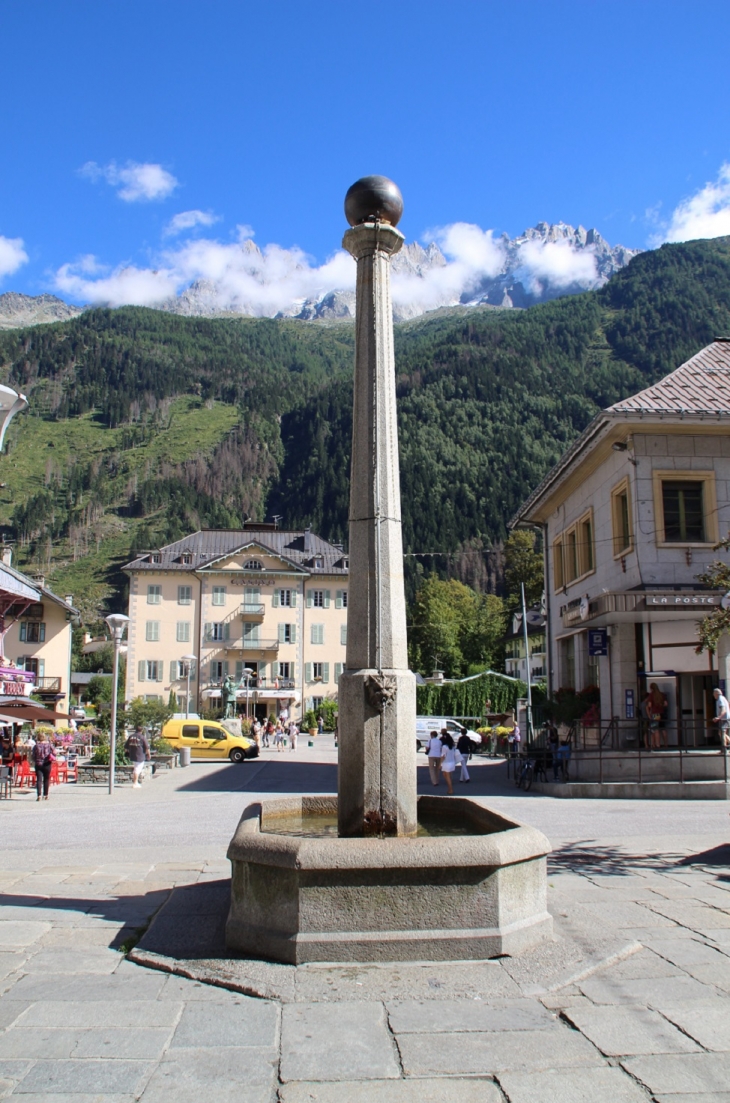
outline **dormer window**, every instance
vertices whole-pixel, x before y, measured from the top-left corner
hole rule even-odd
[[[154,564],[161,564],[161,553],[153,553],[150,557],[150,562]]]
[[[244,570],[257,571],[263,571],[264,569],[263,565],[261,561],[257,559],[250,559],[244,563],[243,568]]]
[[[324,559],[322,555],[318,555],[313,558],[313,567],[316,569],[324,569]]]
[[[184,552],[180,557],[182,565],[191,565],[193,560],[192,553]]]
[[[344,557],[341,562],[342,568],[342,569],[349,570],[349,559],[348,557]]]

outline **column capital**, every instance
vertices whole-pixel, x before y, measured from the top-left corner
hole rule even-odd
[[[387,222],[374,221],[360,224],[346,231],[342,243],[343,247],[357,260],[380,253],[392,256],[400,250],[405,240],[404,235]]]

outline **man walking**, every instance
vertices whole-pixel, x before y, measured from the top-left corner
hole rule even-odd
[[[133,765],[133,788],[141,788],[141,779],[146,763],[151,758],[149,745],[141,726],[137,726],[134,732],[125,742],[125,752]]]
[[[472,752],[472,744],[467,732],[467,728],[462,728],[461,732],[457,745],[457,749],[461,755],[460,783],[468,783],[470,780],[467,764]]]
[[[730,706],[727,699],[718,687],[713,690],[716,706],[716,715],[713,722],[717,723],[720,736],[721,746],[725,748],[730,747]]]
[[[441,758],[443,750],[443,746],[436,730],[430,732],[430,737],[426,752],[428,757],[429,770],[432,784],[436,788],[439,783],[439,777],[441,766]]]

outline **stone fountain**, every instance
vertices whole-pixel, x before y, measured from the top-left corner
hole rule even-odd
[[[244,812],[228,851],[233,873],[226,937],[229,950],[288,963],[480,959],[519,952],[550,936],[553,922],[546,910],[546,856],[550,848],[542,832],[501,817],[469,799],[416,795],[415,676],[408,670],[390,273],[390,260],[405,240],[396,227],[404,208],[399,188],[384,177],[370,176],[356,182],[346,194],[345,211],[350,227],[342,242],[357,262],[356,331],[351,478],[347,665],[339,684],[339,760],[337,797],[297,797],[250,804]]]

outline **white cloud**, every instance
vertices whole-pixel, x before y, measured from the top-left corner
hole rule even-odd
[[[118,197],[127,202],[151,201],[164,199],[172,193],[179,183],[176,178],[159,164],[153,163],[140,163],[129,161],[123,166],[119,166],[113,161],[104,167],[90,160],[79,170],[81,174],[96,182],[101,179],[115,187],[121,186],[117,192]]]
[[[0,235],[0,279],[12,274],[20,268],[23,264],[27,263],[29,258],[24,248],[24,241],[20,238],[11,239]]]
[[[588,289],[596,286],[599,280],[595,256],[590,245],[578,250],[568,242],[545,242],[537,240],[528,240],[521,244],[518,252],[519,264],[516,274],[530,293],[538,295],[548,287],[559,291],[575,285]]]
[[[223,311],[262,316],[298,313],[305,302],[318,301],[331,291],[353,292],[355,284],[356,265],[348,253],[338,249],[325,263],[318,265],[299,248],[270,244],[260,248],[254,242],[251,227],[240,225],[235,242],[225,242],[202,236],[187,237],[160,249],[149,268],[125,264],[112,269],[101,266],[93,256],[63,266],[56,274],[56,289],[82,302],[157,306],[176,295],[186,294],[207,312]],[[456,223],[433,230],[423,241],[437,241],[425,250],[416,245],[396,256],[393,270],[392,293],[398,317],[408,317],[445,305],[479,299],[489,282],[502,275],[521,280],[528,291],[538,295],[550,289],[597,286],[601,282],[592,245],[578,247],[574,241],[510,240],[473,224]],[[164,233],[166,237],[206,224],[207,212],[187,211],[175,216]]]
[[[197,226],[212,226],[215,222],[220,221],[220,217],[209,211],[196,210],[180,212],[172,218],[165,228],[163,232],[165,236],[174,236],[182,232],[193,229]]]
[[[707,183],[693,195],[681,201],[675,209],[661,239],[667,242],[677,242],[730,235],[730,163],[725,163],[721,166],[716,181]]]

